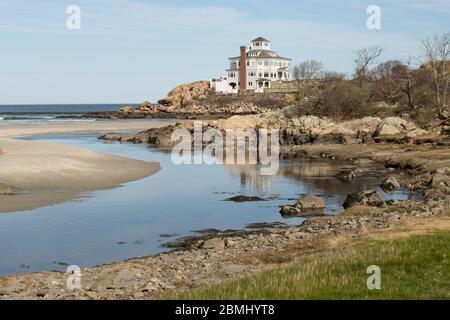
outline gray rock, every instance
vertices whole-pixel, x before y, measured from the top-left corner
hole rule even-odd
[[[385,205],[385,203],[377,192],[373,190],[370,190],[366,191],[353,193],[348,195],[343,205],[345,209],[352,207],[356,205],[374,206],[381,207]]]
[[[123,136],[123,134],[121,133],[108,133],[99,137],[98,139],[102,140],[115,141],[121,141]]]
[[[450,186],[450,177],[444,174],[439,173],[435,173],[432,177],[430,181],[429,185],[434,188],[442,186]]]
[[[203,249],[212,250],[224,250],[225,248],[225,241],[220,238],[213,238],[205,241],[201,244],[201,248]]]
[[[400,134],[402,132],[394,126],[390,124],[382,124],[377,130],[376,135],[379,136],[383,136]]]
[[[303,211],[308,210],[322,209],[325,208],[325,204],[324,200],[320,197],[316,196],[311,196],[309,195],[304,197],[297,203],[296,207]]]
[[[301,214],[301,210],[293,206],[283,206],[280,212],[282,216],[297,216]]]
[[[239,203],[246,202],[253,202],[262,201],[266,201],[265,199],[255,196],[248,196],[240,195],[238,196],[237,196],[226,199],[226,201],[230,201]]]
[[[401,186],[400,184],[395,177],[389,177],[381,183],[381,188],[385,191],[391,192],[392,191],[400,188]]]

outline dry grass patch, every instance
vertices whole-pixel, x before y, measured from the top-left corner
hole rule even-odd
[[[245,278],[199,289],[174,297],[182,299],[283,299],[291,300],[296,299],[450,299],[450,263],[449,259],[450,245],[450,231],[392,240],[371,240],[360,243],[352,247],[306,256],[289,265],[273,269]],[[368,276],[367,268],[372,265],[381,267],[381,290],[369,290],[366,285]]]

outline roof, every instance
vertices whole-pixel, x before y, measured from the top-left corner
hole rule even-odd
[[[270,41],[262,37],[259,37],[251,41],[252,42],[260,41],[261,43],[263,41],[270,42]]]
[[[276,52],[267,50],[251,50],[247,52],[247,56],[248,58],[252,58],[259,59],[257,58],[270,59],[276,59],[287,60],[291,61],[292,59],[279,56]],[[232,57],[228,59],[230,60],[235,60],[240,58],[240,56],[236,57]],[[254,53],[258,54],[257,55],[253,55],[251,56],[249,55]]]

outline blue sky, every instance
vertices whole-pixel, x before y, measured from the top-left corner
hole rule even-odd
[[[239,46],[258,36],[269,38],[274,49],[284,56],[292,57],[295,64],[307,59],[321,60],[329,70],[351,73],[355,51],[366,46],[379,45],[386,49],[382,59],[406,59],[410,54],[419,59],[421,55],[420,42],[422,38],[450,31],[450,0],[278,0],[231,0],[223,1],[187,0],[163,1],[141,0],[0,0],[0,104],[91,103],[123,103],[147,100],[154,102],[178,84],[222,75],[227,67],[227,57],[239,55]],[[371,31],[366,28],[366,8],[370,5],[379,5],[382,11],[382,30]],[[70,31],[66,29],[66,9],[71,3],[81,7],[82,30]]]

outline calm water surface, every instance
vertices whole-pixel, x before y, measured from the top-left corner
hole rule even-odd
[[[64,135],[40,136],[25,139],[31,139],[73,145],[97,151],[135,159],[160,162],[162,169],[157,174],[115,189],[93,192],[76,200],[57,205],[18,213],[0,214],[0,274],[49,270],[66,270],[64,264],[73,264],[84,267],[158,253],[166,250],[161,244],[183,236],[196,235],[193,231],[209,228],[222,230],[233,229],[245,229],[248,224],[259,222],[282,222],[288,224],[298,224],[302,222],[302,218],[284,219],[279,214],[279,206],[291,203],[301,195],[310,194],[324,196],[327,206],[326,213],[333,214],[340,212],[347,193],[376,187],[385,198],[407,199],[413,196],[402,190],[390,195],[385,194],[377,187],[382,179],[389,174],[383,170],[364,173],[355,184],[345,184],[332,177],[343,167],[320,160],[282,161],[278,176],[264,177],[258,175],[255,166],[228,167],[219,165],[212,166],[204,165],[180,166],[172,164],[169,153],[139,145],[108,143],[97,140],[98,133]],[[235,203],[223,200],[241,194],[276,198],[268,202]],[[163,234],[177,234],[170,239],[159,236]]]

